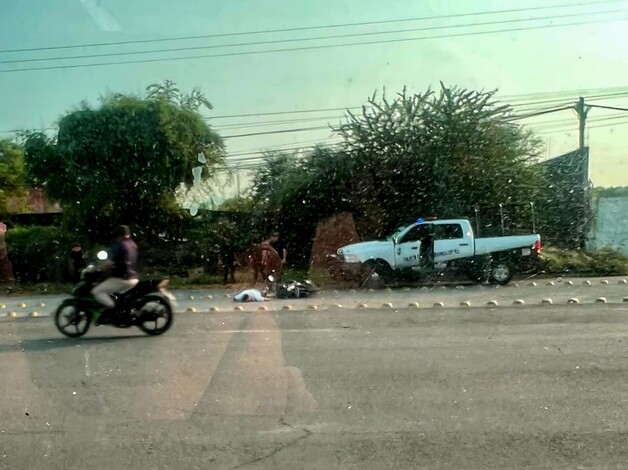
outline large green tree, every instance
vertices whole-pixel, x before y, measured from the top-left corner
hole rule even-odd
[[[335,130],[344,138],[344,151],[351,160],[351,200],[362,222],[362,232],[370,236],[381,235],[392,230],[399,223],[413,220],[420,216],[456,217],[473,215],[476,207],[484,208],[483,215],[494,221],[500,205],[523,205],[537,198],[544,185],[540,172],[532,165],[538,156],[539,141],[514,121],[512,109],[496,100],[494,92],[482,92],[441,85],[440,91],[409,95],[405,90],[392,99],[372,97],[359,115],[349,114],[347,121]]]
[[[189,189],[212,177],[216,169],[224,164],[224,147],[219,135],[210,128],[198,111],[202,106],[211,107],[203,95],[197,90],[189,94],[181,93],[172,82],[148,86],[145,97],[117,94],[106,95],[96,108],[84,104],[60,118],[58,135],[51,138],[43,134],[31,134],[26,141],[26,164],[34,184],[44,188],[49,196],[61,202],[67,227],[88,232],[89,239],[97,239],[106,236],[106,230],[114,224],[123,223],[131,224],[148,237],[162,233],[174,235],[183,215],[176,200],[176,194],[182,185]]]
[[[11,199],[16,200],[21,200],[25,194],[24,186],[26,182],[24,167],[24,149],[20,144],[10,139],[0,139],[0,214],[8,212],[8,203]]]

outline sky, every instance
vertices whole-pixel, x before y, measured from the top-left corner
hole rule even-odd
[[[545,1],[477,0],[473,2],[392,0],[195,0],[54,0],[22,0],[1,5],[0,19],[0,131],[39,128],[53,127],[58,118],[81,102],[97,103],[98,97],[108,92],[141,93],[147,85],[169,79],[186,91],[199,87],[214,105],[206,114],[210,123],[225,138],[232,165],[250,166],[255,153],[266,149],[299,147],[337,141],[328,129],[292,131],[338,123],[344,114],[341,110],[301,113],[305,110],[338,109],[360,106],[377,90],[393,95],[404,87],[416,93],[445,84],[485,90],[498,89],[498,99],[515,104],[522,113],[574,103],[581,94],[592,104],[628,108],[628,55],[625,48],[628,38],[628,1],[549,0]],[[595,108],[590,111],[587,143],[591,148],[590,178],[596,186],[628,185],[628,112]],[[577,119],[572,109],[521,122],[532,127],[545,142],[545,157],[567,153],[578,146]],[[24,49],[208,35],[215,37],[172,41],[28,51]],[[166,58],[179,60],[89,67],[84,64]],[[366,22],[379,24],[291,31],[280,30]],[[188,47],[206,48],[134,55],[130,52]],[[333,47],[265,53],[261,51],[323,45]],[[180,60],[191,55],[216,55],[259,51],[254,53]],[[109,56],[69,60],[62,57],[113,53]],[[219,190],[224,197],[235,195],[235,183]],[[385,32],[395,33],[338,38],[329,36]],[[241,170],[240,189],[246,187],[250,172]],[[42,70],[32,68],[68,65],[77,67]],[[527,8],[539,9],[498,13],[494,12]],[[364,45],[338,46],[356,42],[372,42]],[[236,136],[259,132],[267,134],[244,137]],[[587,23],[565,27],[557,27],[567,23]],[[272,30],[262,34],[234,34]],[[317,40],[295,41],[311,37],[323,37]],[[293,114],[259,115],[289,111]],[[493,30],[503,31],[491,34],[477,34]]]

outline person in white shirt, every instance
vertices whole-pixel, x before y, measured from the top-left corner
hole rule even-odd
[[[261,302],[265,301],[270,300],[263,295],[262,292],[256,289],[244,289],[235,294],[233,298],[235,302]]]

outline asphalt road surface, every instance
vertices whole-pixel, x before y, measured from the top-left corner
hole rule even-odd
[[[97,327],[80,341],[59,337],[49,318],[0,320],[0,469],[198,469],[219,468],[328,469],[333,468],[394,469],[619,469],[628,466],[628,303],[582,305],[524,306],[520,308],[380,309],[283,312],[232,312],[178,316],[172,330],[158,338],[144,337],[139,331]]]

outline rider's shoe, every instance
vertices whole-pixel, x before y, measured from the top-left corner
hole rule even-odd
[[[97,310],[96,309],[95,316],[96,317],[95,324],[96,326],[106,324],[108,324],[110,321],[108,317],[114,310],[114,308],[104,307],[103,305],[103,307]]]

